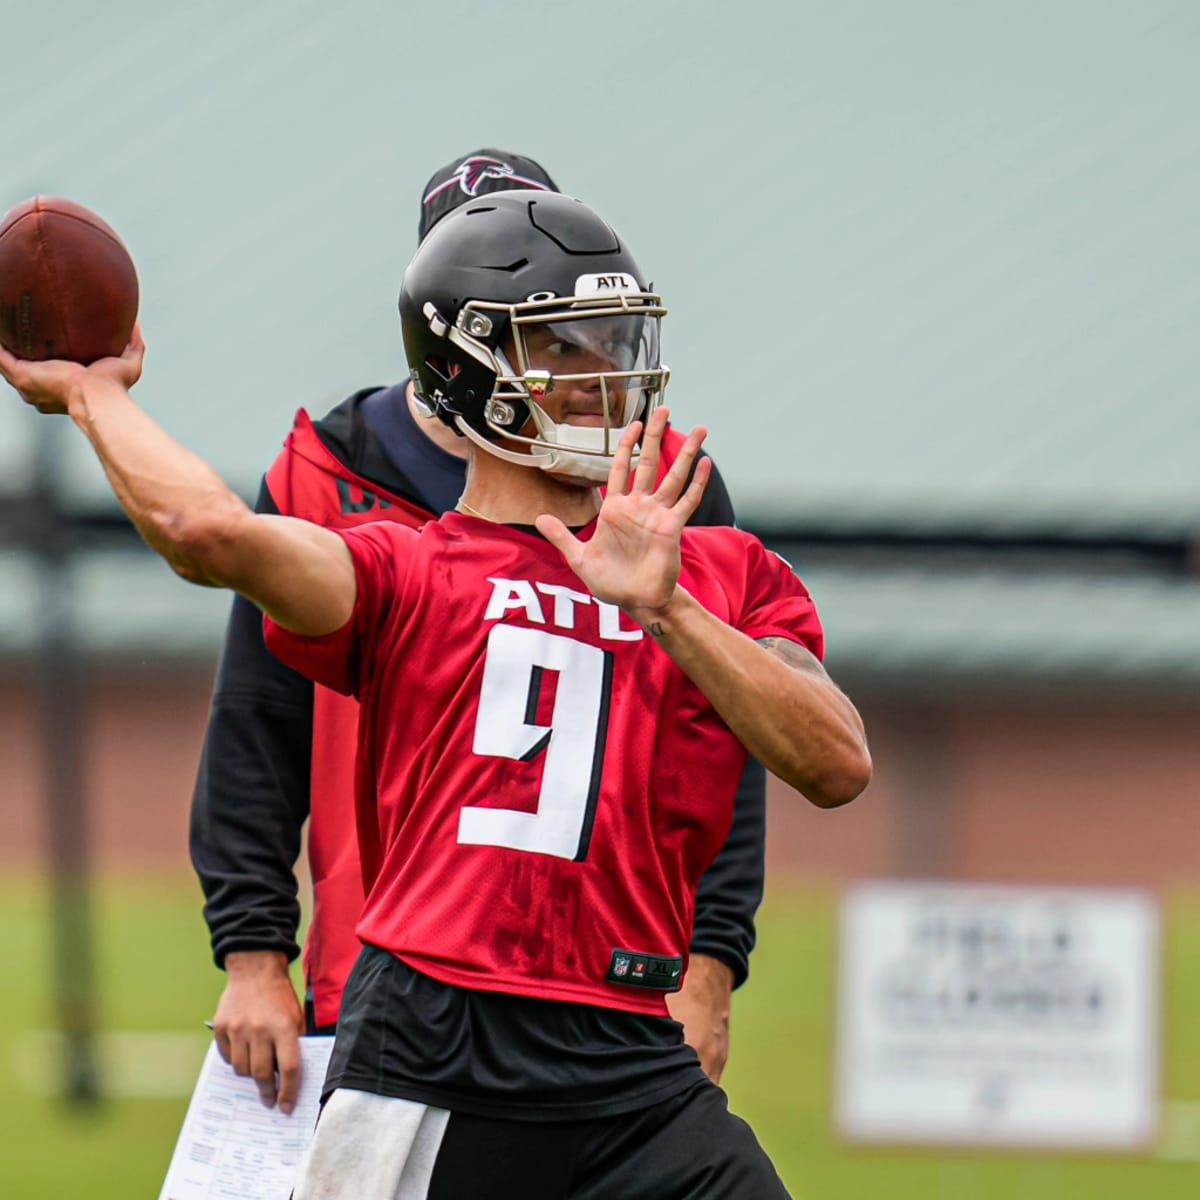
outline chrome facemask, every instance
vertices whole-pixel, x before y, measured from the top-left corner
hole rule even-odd
[[[484,408],[484,422],[493,433],[528,447],[528,454],[500,447],[458,418],[459,429],[484,449],[506,460],[597,483],[605,481],[621,435],[633,420],[645,420],[662,401],[669,371],[659,359],[659,323],[666,311],[658,294],[637,290],[629,276],[581,276],[574,300],[537,292],[525,302],[512,305],[471,301],[464,306],[449,336],[456,344],[496,372],[495,388]],[[499,323],[506,321],[511,351],[493,350],[485,343]],[[529,434],[511,433],[511,422],[526,405],[535,429]],[[553,394],[562,410],[556,423],[541,402]],[[599,281],[615,281],[606,289]]]

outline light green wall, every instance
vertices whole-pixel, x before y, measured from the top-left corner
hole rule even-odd
[[[1196,381],[1200,376],[1200,134],[1200,5],[1181,2],[772,2],[518,0],[514,4],[209,0],[189,5],[123,0],[112,3],[5,3],[7,118],[0,123],[1,206],[40,190],[70,194],[107,214],[132,245],[142,270],[150,354],[142,401],[248,492],[301,402],[320,409],[352,388],[402,374],[393,298],[414,238],[417,193],[429,172],[455,154],[489,142],[531,153],[621,229],[671,303],[666,338],[677,417],[711,424],[713,449],[747,516],[1050,522],[1180,527],[1196,518]],[[28,425],[2,409],[0,468],[19,469]],[[98,474],[75,446],[79,487],[99,496]]]

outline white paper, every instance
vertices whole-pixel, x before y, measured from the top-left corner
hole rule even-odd
[[[289,1116],[262,1105],[254,1079],[239,1076],[219,1056],[215,1042],[210,1044],[158,1200],[288,1200],[301,1159],[311,1139],[318,1113],[321,1091],[334,1039],[330,1037],[301,1038],[302,1081],[295,1109]]]

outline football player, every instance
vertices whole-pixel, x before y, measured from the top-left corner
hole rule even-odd
[[[364,945],[347,980],[319,1121],[295,1191],[296,1200],[527,1197],[531,1200],[741,1200],[788,1195],[764,1151],[701,1068],[665,1003],[684,975],[696,884],[723,841],[747,751],[820,808],[848,803],[867,785],[872,767],[859,714],[821,666],[822,632],[811,596],[791,569],[751,536],[731,528],[686,528],[712,471],[694,429],[665,473],[659,468],[667,418],[658,331],[664,308],[613,228],[578,200],[524,191],[496,193],[462,205],[422,242],[403,279],[400,315],[419,403],[469,438],[467,486],[456,509],[418,528],[386,521],[335,531],[305,520],[253,513],[204,462],[171,440],[129,397],[143,360],[139,333],[123,357],[91,365],[22,362],[0,351],[0,372],[41,412],[68,412],[96,450],[116,496],[145,539],[187,581],[233,588],[263,609],[269,649],[316,682],[359,700],[356,808],[366,901],[357,932]]]

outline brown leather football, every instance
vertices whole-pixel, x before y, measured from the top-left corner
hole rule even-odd
[[[138,278],[133,261],[118,235],[94,212],[68,199],[38,195],[12,208],[0,221],[0,341],[11,353],[28,360],[59,358],[85,363],[122,353],[129,341],[137,315],[139,298]]]

